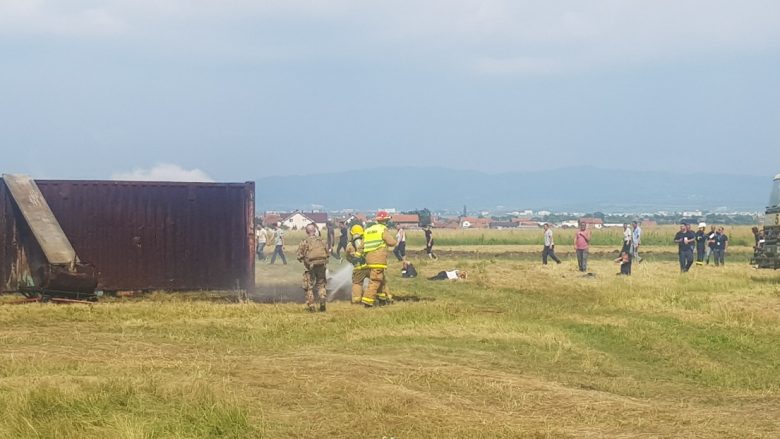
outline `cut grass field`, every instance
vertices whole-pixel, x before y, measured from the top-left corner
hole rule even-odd
[[[92,306],[0,305],[0,438],[187,438],[204,437],[331,438],[702,437],[777,437],[780,430],[780,272],[754,270],[745,264],[695,267],[691,273],[679,275],[676,262],[661,260],[635,264],[633,277],[614,276],[618,268],[605,257],[591,261],[593,276],[582,277],[570,258],[561,265],[541,266],[538,261],[506,258],[442,259],[438,261],[418,260],[419,279],[399,279],[397,263],[390,267],[392,289],[401,300],[392,306],[368,310],[340,302],[330,303],[327,313],[308,314],[300,304],[237,304],[203,295],[156,294],[140,299],[113,299]],[[468,270],[472,276],[466,282],[431,282],[421,277],[452,268]],[[298,281],[300,265],[258,266],[258,280],[280,273]]]

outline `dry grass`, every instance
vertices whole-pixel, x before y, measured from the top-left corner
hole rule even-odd
[[[675,262],[657,261],[636,265],[632,278],[615,276],[616,267],[605,258],[592,261],[594,276],[582,277],[571,261],[542,267],[538,262],[519,259],[447,259],[416,262],[421,275],[431,275],[441,269],[460,268],[472,272],[469,281],[452,283],[399,279],[393,265],[391,282],[397,296],[428,299],[369,311],[337,301],[323,314],[305,314],[300,304],[230,304],[194,297],[158,294],[148,298],[110,301],[92,306],[0,305],[0,437],[104,438],[235,437],[501,438],[534,437],[776,437],[780,406],[780,279],[777,272],[757,271],[738,263],[721,268],[699,267],[686,275],[678,274]],[[258,278],[274,277],[296,291],[300,266],[259,267]]]

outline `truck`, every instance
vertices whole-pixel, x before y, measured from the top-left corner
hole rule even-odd
[[[780,173],[774,177],[772,191],[771,191],[768,205],[766,209],[760,239],[751,262],[755,267],[765,269],[776,269],[780,268]]]

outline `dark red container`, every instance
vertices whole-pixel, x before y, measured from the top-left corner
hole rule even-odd
[[[37,185],[82,262],[93,265],[98,275],[98,288],[109,291],[128,290],[254,290],[254,183],[206,183],[36,180]],[[0,272],[3,291],[17,291],[20,286],[29,285],[31,278],[25,265],[28,258],[37,258],[35,244],[4,183],[0,182]],[[42,279],[31,279],[38,284]]]

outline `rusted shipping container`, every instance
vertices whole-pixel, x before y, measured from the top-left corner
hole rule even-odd
[[[98,288],[108,291],[127,290],[222,290],[231,289],[254,290],[254,183],[202,183],[36,180],[38,187],[82,262],[94,266],[98,279]],[[0,180],[0,272],[3,291],[16,291],[32,281],[28,261],[39,252],[4,183]]]

